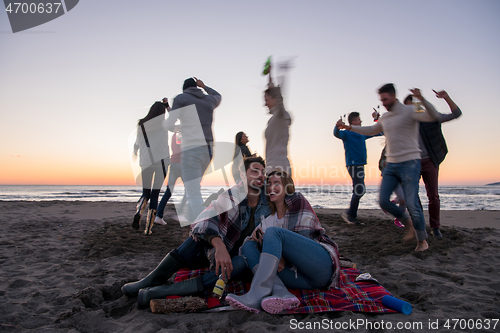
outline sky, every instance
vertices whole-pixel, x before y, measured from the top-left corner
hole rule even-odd
[[[500,2],[495,0],[464,1],[460,0],[420,1],[381,0],[353,1],[326,0],[322,1],[181,1],[147,0],[139,2],[112,0],[82,0],[72,10],[52,21],[22,32],[12,33],[6,12],[0,10],[0,184],[134,185],[129,143],[138,119],[144,117],[152,103],[166,96],[171,101],[181,92],[183,80],[194,75],[222,94],[222,102],[215,112],[213,128],[216,141],[233,142],[237,131],[248,133],[250,150],[264,156],[264,131],[270,116],[264,105],[263,94],[268,79],[261,74],[264,62],[271,55],[275,62],[292,61],[294,66],[287,74],[284,94],[285,106],[294,119],[290,131],[289,154],[296,184],[349,184],[342,141],[333,136],[332,130],[339,116],[355,111],[360,112],[363,125],[372,125],[371,110],[380,104],[376,90],[387,82],[395,83],[400,101],[416,86],[442,114],[450,111],[446,103],[433,95],[432,89],[447,91],[463,112],[463,117],[442,125],[449,152],[440,169],[440,185],[478,185],[500,181],[500,153],[498,136],[500,120],[498,97],[500,90]],[[385,139],[373,138],[368,141],[367,184],[375,185],[381,182],[377,165]],[[206,176],[205,184],[221,183],[221,170]]]

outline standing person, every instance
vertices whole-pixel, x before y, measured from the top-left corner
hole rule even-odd
[[[169,106],[159,102],[155,102],[151,107],[147,115],[138,121],[137,136],[134,146],[134,153],[136,156],[139,151],[139,162],[141,169],[141,173],[143,192],[141,200],[138,205],[138,212],[134,215],[134,219],[132,225],[134,229],[139,229],[140,224],[141,212],[139,209],[143,209],[148,201],[150,201],[146,222],[146,227],[145,234],[151,234],[150,226],[155,219],[156,211],[158,204],[158,198],[161,187],[165,178],[170,159],[168,143],[168,134],[165,117],[165,109]]]
[[[236,134],[235,141],[235,153],[233,158],[232,171],[233,177],[235,181],[235,183],[241,182],[242,180],[240,176],[240,172],[238,168],[238,163],[235,163],[234,160],[238,155],[240,151],[243,158],[251,157],[251,156],[255,157],[257,155],[251,153],[249,149],[246,144],[249,142],[248,136],[243,132],[239,132]]]
[[[277,313],[299,306],[300,302],[294,295],[288,292],[287,288],[300,289],[316,289],[338,287],[340,274],[340,266],[338,248],[334,241],[327,236],[311,206],[303,195],[295,191],[293,180],[286,172],[275,170],[268,175],[267,182],[267,188],[271,213],[252,234],[252,240],[247,240],[242,247],[240,252],[246,259],[254,274],[250,290],[245,295],[239,296],[230,294],[225,298],[231,306],[257,313],[261,308],[270,313]]]
[[[368,136],[349,131],[341,130],[335,125],[333,133],[335,137],[342,140],[344,145],[346,166],[353,183],[353,190],[349,210],[341,215],[346,223],[350,224],[365,225],[357,220],[357,213],[360,200],[366,191],[364,180],[365,176],[365,171],[364,166],[367,162],[366,140],[373,137],[382,135],[381,133],[374,136]],[[362,122],[358,112],[351,112],[348,117],[348,121],[350,125],[361,126]]]
[[[256,226],[271,213],[266,195],[264,174],[265,162],[261,157],[252,157],[245,159],[243,172],[246,177],[244,182],[237,184],[222,194],[206,208],[200,217],[191,228],[190,236],[176,249],[167,254],[156,268],[140,281],[125,284],[121,289],[124,294],[129,297],[138,296],[138,305],[142,308],[149,307],[150,299],[163,298],[170,295],[188,296],[196,294],[213,288],[220,274],[224,280],[239,277],[247,267],[246,261],[242,256],[238,255],[239,249],[246,237],[251,235]],[[182,267],[199,268],[200,256],[203,263],[210,264],[211,272],[179,283],[167,284],[167,280]]]
[[[392,201],[396,204],[397,204],[403,213],[406,209],[406,204],[404,198],[404,193],[401,184],[398,184],[394,191],[395,197],[396,198]],[[379,169],[383,175],[383,170],[386,166],[387,164],[386,155],[386,148],[384,145],[379,161]],[[394,224],[398,227],[403,228],[406,226],[397,218],[394,219]],[[384,211],[386,214],[388,213]]]
[[[266,142],[265,153],[267,165],[266,170],[268,174],[275,169],[281,170],[291,174],[291,169],[288,157],[288,153],[289,129],[292,122],[290,115],[285,109],[283,102],[283,98],[280,86],[275,86],[272,81],[271,72],[269,72],[269,78],[268,89],[265,90],[264,94],[265,106],[269,108],[269,113],[272,115],[268,122],[265,132],[265,138]]]
[[[421,169],[420,152],[418,141],[419,131],[419,122],[432,122],[437,120],[439,115],[434,106],[424,99],[419,89],[410,89],[414,96],[422,101],[425,108],[422,112],[415,112],[412,106],[403,105],[396,97],[396,91],[393,84],[386,84],[380,88],[378,92],[383,105],[389,112],[385,113],[374,126],[359,126],[345,125],[340,119],[337,126],[366,135],[375,135],[383,131],[387,141],[387,165],[384,170],[380,192],[380,204],[381,208],[400,220],[404,224],[410,226],[404,239],[409,240],[416,236],[417,240],[416,251],[423,251],[428,249],[427,236],[423,211],[418,199],[419,181]],[[390,196],[399,183],[402,185],[409,215],[401,211],[398,206],[390,201]]]
[[[189,78],[184,81],[182,93],[175,97],[169,117],[167,121],[168,129],[173,132],[175,129],[175,123],[179,119],[182,133],[182,153],[181,162],[182,176],[186,192],[188,210],[187,215],[187,219],[192,223],[203,209],[203,200],[201,194],[201,180],[213,156],[213,135],[212,128],[214,109],[219,106],[221,100],[221,96],[218,92],[204,84],[204,82],[196,78]]]
[[[452,112],[448,114],[439,113],[438,121],[430,123],[420,123],[420,127],[419,146],[421,150],[421,160],[422,166],[421,175],[424,182],[429,203],[428,208],[430,226],[435,237],[443,237],[440,228],[440,202],[438,190],[438,185],[439,165],[444,159],[448,151],[441,127],[441,123],[448,122],[461,116],[462,112],[460,109],[450,97],[446,91],[437,91],[433,90],[437,98],[441,98],[445,100]],[[413,98],[411,94],[404,99],[404,104],[412,104]]]
[[[162,198],[158,207],[157,215],[154,222],[163,225],[167,224],[163,218],[164,214],[164,210],[174,190],[176,182],[180,177],[182,181],[181,156],[181,150],[179,142],[177,137],[178,131],[176,131],[172,137],[171,147],[172,153],[170,161],[168,182],[166,190]],[[180,205],[179,214],[184,206],[186,199],[185,194]]]

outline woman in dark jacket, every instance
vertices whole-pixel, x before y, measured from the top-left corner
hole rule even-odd
[[[233,160],[237,157],[240,151],[243,158],[247,158],[248,157],[256,155],[254,154],[252,155],[249,149],[246,144],[249,142],[248,136],[243,132],[239,132],[236,134],[235,141],[235,151],[234,155]],[[233,161],[232,172],[235,182],[236,183],[238,183],[242,181],[238,168],[238,163],[237,161]]]

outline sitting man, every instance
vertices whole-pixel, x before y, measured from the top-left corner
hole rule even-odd
[[[246,237],[251,235],[256,226],[266,217],[271,214],[264,187],[265,181],[265,163],[262,157],[251,157],[244,160],[244,166],[246,174],[242,171],[243,181],[220,195],[218,199],[203,211],[191,228],[190,236],[176,249],[170,252],[152,272],[140,281],[125,284],[121,289],[126,296],[138,296],[138,304],[140,308],[147,308],[151,299],[163,298],[172,295],[177,295],[181,296],[194,295],[213,288],[220,273],[223,280],[239,277],[247,267],[245,259],[237,254]],[[184,267],[191,268],[204,252],[210,263],[211,272],[176,284],[167,284],[167,280],[180,269]]]

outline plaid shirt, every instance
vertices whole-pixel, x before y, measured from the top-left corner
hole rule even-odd
[[[285,201],[289,208],[289,209],[284,215],[281,227],[289,230],[320,243],[330,255],[332,262],[333,274],[331,278],[331,283],[329,288],[338,288],[340,276],[340,265],[338,247],[334,241],[329,237],[325,233],[318,218],[307,199],[300,192],[295,192],[294,194],[285,196]],[[266,222],[273,221],[270,217],[264,221]],[[266,225],[266,227],[270,227],[273,225]],[[246,242],[251,237],[247,237]]]
[[[241,233],[249,223],[250,215],[250,211],[246,197],[247,195],[247,188],[243,182],[234,186],[220,195],[217,200],[214,200],[198,217],[191,227],[190,236],[197,242],[200,238],[205,240],[205,235],[213,235],[218,236],[222,239],[229,253],[232,251],[234,246],[241,236]],[[266,195],[265,187],[262,187],[260,195],[260,199],[255,211],[254,216],[256,226],[262,220],[270,214],[270,210]],[[211,245],[206,251],[207,257],[210,262],[210,268],[215,270],[215,249]]]

